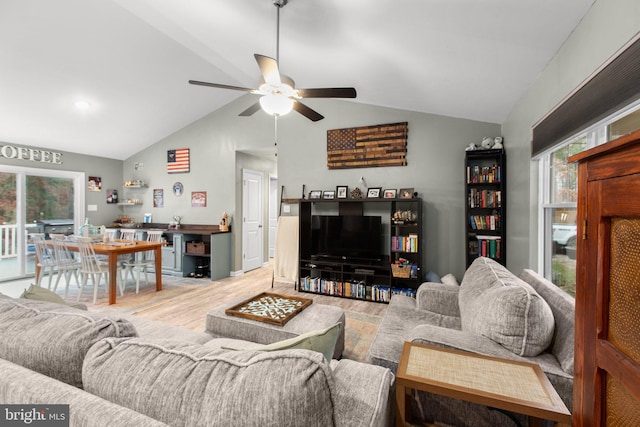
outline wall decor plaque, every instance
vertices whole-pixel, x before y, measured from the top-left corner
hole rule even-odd
[[[303,298],[287,295],[263,292],[225,310],[225,314],[277,325],[282,326],[312,303],[312,299]]]
[[[327,130],[327,169],[337,169],[390,166],[406,166],[408,122],[385,124],[352,128]]]

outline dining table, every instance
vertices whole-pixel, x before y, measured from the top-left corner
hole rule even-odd
[[[104,255],[108,257],[109,280],[108,288],[109,294],[109,305],[116,304],[117,284],[117,275],[118,257],[122,255],[148,251],[154,251],[156,291],[162,291],[162,248],[167,242],[130,241],[124,240],[116,240],[107,242],[96,242],[92,244],[94,251],[97,255]],[[75,252],[79,252],[79,248],[76,242],[69,240],[66,244],[68,250]],[[40,274],[40,269],[37,265],[36,270],[36,281]],[[53,247],[53,242],[48,240],[47,245]]]

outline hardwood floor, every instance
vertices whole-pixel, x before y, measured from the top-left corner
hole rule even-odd
[[[318,303],[340,307],[344,310],[365,315],[380,317],[384,315],[387,308],[386,304],[298,292],[294,289],[294,285],[289,283],[275,282],[273,290],[271,286],[272,280],[272,267],[268,266],[245,273],[240,276],[213,281],[208,279],[174,278],[163,276],[164,291],[156,292],[153,286],[141,287],[139,294],[135,294],[131,285],[126,289],[124,297],[118,296],[117,304],[109,306],[105,298],[99,298],[97,304],[93,305],[89,293],[85,293],[81,300],[93,311],[108,312],[123,312],[138,315],[153,320],[164,321],[171,324],[197,330],[203,330],[206,313],[210,310],[233,300],[263,292],[271,292],[295,295],[312,299]],[[172,282],[183,286],[172,287]]]

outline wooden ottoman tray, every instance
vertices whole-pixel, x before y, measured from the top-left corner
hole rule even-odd
[[[233,316],[243,317],[248,319],[282,326],[303,310],[313,302],[313,300],[294,296],[263,292],[240,303],[226,309],[225,314]]]

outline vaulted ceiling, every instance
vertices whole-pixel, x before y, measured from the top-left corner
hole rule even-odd
[[[275,56],[276,9],[270,0],[0,0],[0,141],[124,159],[244,94],[239,92],[188,85],[190,79],[255,88],[260,76],[253,53]],[[315,1],[292,0],[281,10],[280,71],[295,78],[297,87],[327,87],[354,86],[358,92],[356,102],[497,123],[501,123],[589,9],[594,0],[331,0]],[[90,108],[80,111],[74,106],[77,101],[87,102]]]

